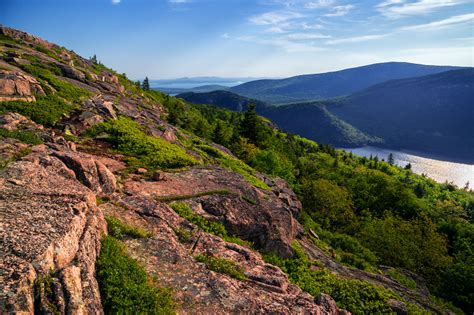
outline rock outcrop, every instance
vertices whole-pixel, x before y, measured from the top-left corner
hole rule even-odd
[[[0,171],[0,181],[1,243],[0,254],[2,258],[0,264],[2,289],[0,298],[3,311],[17,313],[69,313],[73,314],[102,313],[98,286],[94,276],[96,258],[100,250],[100,239],[102,234],[106,232],[103,216],[96,207],[94,194],[73,177],[73,172],[68,171],[62,162],[52,156],[41,156],[39,163],[24,161],[15,162],[5,169]]]
[[[8,71],[4,70],[0,70],[0,102],[9,101],[20,101],[33,102],[36,100],[35,95],[43,95],[45,94],[41,86],[37,80],[33,77],[19,72]]]
[[[163,173],[167,181],[126,181],[123,188],[127,194],[142,196],[149,198],[161,198],[181,196],[201,196],[190,200],[189,203],[198,214],[223,223],[230,233],[252,242],[264,250],[274,252],[284,257],[292,257],[291,242],[303,231],[296,219],[301,207],[294,194],[284,181],[267,179],[267,182],[273,186],[273,190],[264,190],[255,188],[240,175],[221,168],[210,167],[206,168],[196,168],[180,173]],[[282,194],[282,190],[287,192]]]

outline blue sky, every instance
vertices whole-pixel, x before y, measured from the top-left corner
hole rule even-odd
[[[264,77],[283,77],[307,73],[317,73],[384,61],[404,61],[428,64],[474,66],[474,0],[382,0],[360,1],[332,0],[79,0],[0,0],[0,23],[29,32],[69,48],[86,57],[95,54],[107,65],[134,78],[148,77],[160,79],[188,76]]]

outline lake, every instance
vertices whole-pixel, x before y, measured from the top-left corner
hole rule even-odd
[[[340,148],[354,154],[365,157],[376,156],[381,159],[387,160],[389,154],[393,153],[395,164],[403,167],[410,163],[411,163],[413,172],[420,174],[424,174],[438,182],[442,183],[446,181],[451,182],[462,188],[469,180],[471,189],[474,187],[474,165],[439,160],[432,158],[424,157],[401,151],[396,151],[388,149],[383,149],[375,147],[367,146],[366,147],[354,148]]]

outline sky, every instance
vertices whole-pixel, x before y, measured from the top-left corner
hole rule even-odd
[[[474,0],[380,0],[358,1],[336,0],[75,0],[0,0],[0,24],[26,31],[72,50],[85,57],[95,55],[106,65],[134,79],[148,77],[154,79],[203,76],[238,77],[286,77],[296,75],[331,71],[380,62],[399,61],[439,65],[474,66]]]

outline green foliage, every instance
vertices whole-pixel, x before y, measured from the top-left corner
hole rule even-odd
[[[448,256],[446,239],[437,233],[435,225],[427,218],[422,218],[412,221],[407,221],[391,216],[381,219],[375,219],[366,223],[358,234],[358,236],[368,248],[375,252],[385,263],[391,266],[403,267],[413,271],[427,278],[430,283],[434,284],[438,284],[439,278],[443,270],[451,264],[451,257]]]
[[[349,226],[354,219],[353,204],[350,196],[346,189],[340,187],[334,183],[325,179],[320,179],[316,180],[308,181],[303,182],[302,189],[302,201],[307,212],[313,220],[321,224],[324,229],[337,230]]]
[[[94,126],[89,132],[90,135],[94,136],[104,132],[110,136],[106,139],[117,147],[119,151],[125,154],[137,158],[137,167],[141,166],[148,169],[165,168],[177,168],[197,164],[198,162],[187,154],[185,150],[178,146],[170,143],[158,137],[149,136],[141,129],[140,125],[129,118],[124,117],[120,117],[116,120],[111,120]]]
[[[122,314],[131,313],[154,314],[175,314],[175,306],[172,297],[172,292],[168,289],[158,287],[150,278],[138,261],[130,257],[127,253],[124,244],[110,236],[104,236],[101,243],[101,252],[96,264],[96,277],[98,281],[102,301],[102,305],[106,314]]]
[[[10,163],[18,160],[25,156],[26,156],[32,152],[32,149],[28,147],[29,148],[24,148],[20,150],[16,153],[10,158],[4,159],[0,158],[0,169],[5,168]]]
[[[22,142],[35,145],[44,143],[43,142],[42,140],[35,132],[22,130],[11,131],[4,129],[0,129],[0,140],[3,136],[3,138],[12,138],[20,140]]]
[[[61,314],[56,304],[51,301],[55,301],[54,284],[54,273],[51,269],[51,271],[44,275],[39,275],[35,280],[33,286],[34,295],[35,299],[35,303],[40,303],[44,306],[46,306],[51,313],[55,315]]]
[[[106,216],[105,218],[107,222],[108,233],[115,238],[122,239],[127,236],[134,238],[147,238],[152,236],[153,234],[145,229],[127,224],[117,218],[110,216]]]
[[[170,206],[177,214],[192,223],[205,232],[215,235],[221,238],[225,241],[237,244],[243,246],[250,246],[251,244],[237,237],[229,235],[225,227],[222,223],[208,220],[199,215],[195,214],[191,209],[186,203],[172,203]]]
[[[208,267],[211,270],[219,273],[226,274],[233,278],[240,280],[246,280],[247,278],[242,268],[233,262],[233,261],[222,258],[204,255],[200,254],[194,258],[199,262],[205,263]]]
[[[190,240],[192,235],[191,235],[190,231],[184,228],[179,227],[173,230],[181,243],[186,243]]]
[[[388,272],[389,276],[394,279],[394,280],[407,287],[408,288],[415,290],[417,286],[415,281],[411,278],[404,275],[395,269],[396,268],[391,268]]]
[[[293,246],[295,257],[291,259],[283,259],[275,255],[265,255],[264,257],[267,262],[280,267],[284,272],[288,274],[290,281],[315,297],[322,292],[330,295],[335,299],[338,307],[348,310],[354,314],[363,314],[390,313],[391,309],[386,302],[390,299],[400,299],[397,295],[391,291],[371,284],[365,281],[343,279],[319,267],[307,257],[304,251],[299,244],[295,242]]]
[[[223,189],[219,190],[214,190],[202,192],[194,194],[186,195],[179,195],[161,196],[155,197],[156,200],[164,202],[177,201],[195,198],[211,195],[228,195],[233,193],[228,190]]]
[[[8,112],[16,112],[30,118],[37,123],[45,125],[54,125],[61,119],[74,109],[77,107],[68,103],[67,103],[56,95],[50,95],[46,96],[40,96],[36,97],[36,102],[34,103],[19,101],[0,102],[0,114]]]

